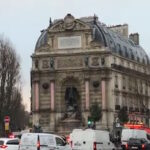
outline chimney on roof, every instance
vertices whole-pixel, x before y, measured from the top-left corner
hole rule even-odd
[[[121,35],[127,38],[128,38],[128,24],[124,24],[122,25],[118,25],[107,27],[110,29],[114,31],[115,32],[116,32]]]
[[[137,45],[139,45],[139,34],[137,33],[133,33],[129,35],[129,39],[130,39]]]

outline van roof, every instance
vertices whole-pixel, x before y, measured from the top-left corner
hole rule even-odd
[[[23,135],[49,135],[56,136],[58,135],[47,133],[23,133]]]
[[[123,129],[122,132],[121,139],[124,140],[128,140],[130,138],[146,138],[146,131],[145,130],[133,129]]]
[[[95,140],[96,139],[100,141],[109,141],[109,132],[104,130],[97,130],[89,129],[83,130],[79,129],[81,130],[76,129],[74,130],[72,130],[74,131],[70,134],[71,138],[76,139],[80,140],[78,139],[83,139],[83,138],[90,141],[91,139]]]

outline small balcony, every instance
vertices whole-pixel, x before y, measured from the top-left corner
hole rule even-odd
[[[126,111],[128,111],[128,107],[127,106],[123,106],[123,109]]]
[[[141,108],[140,111],[141,113],[145,113],[145,109],[143,108]]]
[[[139,112],[139,108],[136,107],[135,110],[135,112]]]
[[[134,111],[133,107],[129,107],[129,112],[133,112]]]
[[[118,86],[119,85],[115,84],[115,88],[118,88]]]
[[[120,105],[115,105],[115,110],[120,110]]]

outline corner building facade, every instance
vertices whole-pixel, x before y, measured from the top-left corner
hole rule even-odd
[[[123,107],[127,110],[130,120],[141,121],[149,126],[150,91],[150,79],[149,58],[145,52],[139,44],[139,37],[138,33],[128,36],[128,24],[108,27],[104,24],[100,22],[96,16],[92,17],[84,17],[76,20],[71,14],[67,14],[64,19],[55,20],[52,22],[50,21],[48,28],[41,31],[41,34],[36,44],[35,50],[32,56],[31,83],[31,107],[33,118],[33,125],[40,124],[45,132],[69,133],[74,128],[85,128],[87,125],[87,121],[91,105],[95,103],[102,108],[102,119],[97,124],[97,129],[112,129],[114,123],[117,119],[119,110]]]

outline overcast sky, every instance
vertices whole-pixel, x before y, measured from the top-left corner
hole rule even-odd
[[[26,104],[27,110],[30,110],[30,80],[31,60],[31,56],[34,51],[35,45],[38,38],[41,30],[47,28],[49,21],[50,16],[52,20],[60,18],[64,18],[67,13],[71,13],[73,16],[77,18],[85,16],[92,16],[95,14],[98,16],[100,21],[108,25],[112,25],[128,23],[129,27],[129,33],[139,32],[140,36],[140,44],[145,50],[150,55],[150,1],[148,0],[0,0],[0,33],[9,38],[13,44],[21,58],[21,66],[23,93],[24,104]]]

